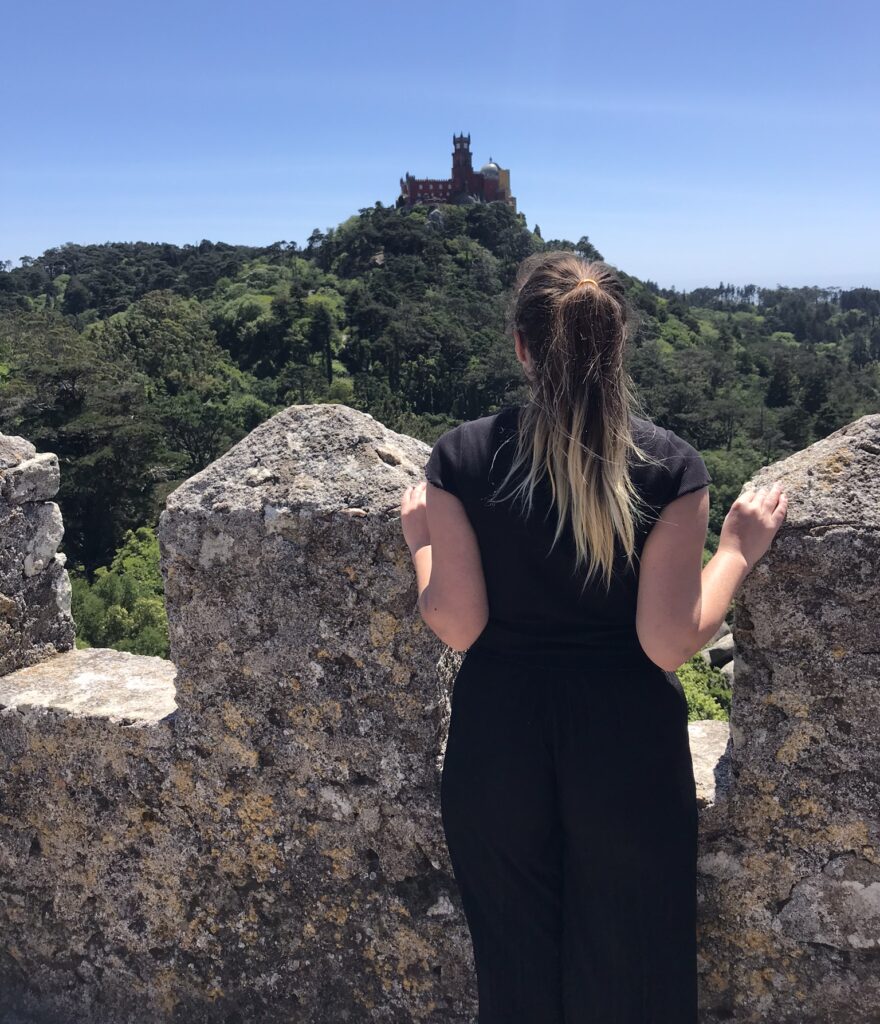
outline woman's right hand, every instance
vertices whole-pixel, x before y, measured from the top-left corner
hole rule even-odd
[[[771,486],[747,490],[736,499],[724,521],[719,540],[719,548],[733,549],[743,556],[750,571],[768,549],[785,518],[788,504],[787,496],[782,490],[782,485],[778,481]]]

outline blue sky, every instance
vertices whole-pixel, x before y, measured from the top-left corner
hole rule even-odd
[[[203,238],[253,244],[306,239],[312,229],[333,226],[377,200],[392,204],[405,170],[420,176],[447,177],[454,131],[470,132],[477,167],[491,156],[508,169],[520,209],[545,238],[588,235],[608,260],[630,273],[681,289],[719,282],[880,287],[880,59],[880,8],[867,0],[738,2],[501,3],[364,0],[359,3],[238,2],[5,3],[0,58],[5,85],[0,155],[0,260],[36,255],[57,243],[137,240],[195,243]]]

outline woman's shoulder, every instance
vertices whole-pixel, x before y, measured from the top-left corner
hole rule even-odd
[[[513,404],[504,406],[494,413],[462,422],[449,430],[439,439],[447,443],[453,442],[463,450],[492,449],[501,441],[516,433],[522,406]],[[630,414],[631,436],[636,444],[653,457],[666,461],[682,458],[700,458],[699,453],[690,443],[670,429],[646,418]]]
[[[631,431],[634,440],[639,446],[643,447],[652,454],[662,451],[669,443],[669,431],[665,428],[649,419],[637,416],[630,415]]]
[[[521,407],[520,405],[512,404],[503,406],[496,412],[462,423],[460,426],[476,433],[490,433],[496,429],[505,429],[515,427]]]
[[[460,496],[477,497],[486,489],[490,466],[498,450],[515,432],[519,406],[504,406],[497,412],[474,419],[464,421],[445,431],[435,442],[425,468],[427,479],[436,485],[452,491]]]
[[[648,419],[637,416],[630,415],[632,438],[641,446],[652,454],[661,456],[699,456],[699,452],[692,444],[669,428],[664,427]]]
[[[650,420],[636,416],[631,416],[631,432],[634,441],[653,461],[639,459],[633,472],[655,504],[663,505],[681,495],[708,485],[712,480],[702,456],[692,444],[669,428],[662,427]]]
[[[449,443],[453,441],[466,450],[481,450],[491,447],[499,438],[516,430],[520,406],[508,405],[491,414],[462,422],[446,431],[437,442]]]
[[[497,449],[517,434],[522,406],[517,404],[505,405],[494,413],[462,422],[444,433],[437,443],[459,452],[461,457],[493,456]],[[644,417],[630,414],[631,436],[636,445],[651,457],[672,469],[683,460],[695,462],[702,459],[699,453],[690,443],[670,429]]]

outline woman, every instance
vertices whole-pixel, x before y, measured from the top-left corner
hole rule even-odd
[[[441,784],[441,811],[446,840],[473,944],[481,1024],[697,1024],[696,910],[697,804],[687,726],[687,700],[675,671],[716,633],[740,584],[771,543],[785,516],[787,501],[778,484],[739,496],[725,519],[717,554],[701,569],[708,520],[710,476],[700,455],[682,438],[634,413],[635,397],[623,361],[632,322],[621,281],[607,265],[552,251],[525,260],[514,288],[510,327],[529,385],[528,401],[451,429],[437,441],[426,467],[427,481],[405,490],[401,523],[415,563],[421,616],[442,641],[466,654],[456,677]]]

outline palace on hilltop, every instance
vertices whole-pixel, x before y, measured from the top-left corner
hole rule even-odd
[[[399,204],[408,208],[418,204],[446,203],[451,204],[462,204],[499,201],[506,203],[516,212],[516,199],[511,195],[510,180],[510,170],[502,168],[491,159],[477,171],[473,169],[469,135],[453,135],[452,172],[450,179],[428,179],[416,178],[407,172],[404,178],[400,179],[401,193]]]

